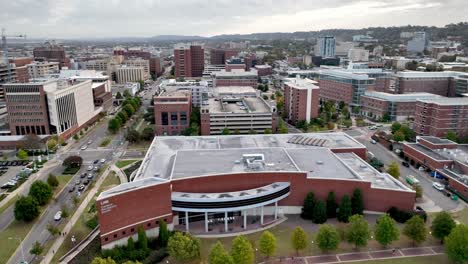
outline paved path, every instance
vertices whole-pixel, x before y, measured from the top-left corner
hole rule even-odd
[[[393,251],[393,249],[373,251],[355,252],[336,254],[311,256],[277,259],[262,263],[276,264],[280,263],[289,264],[318,264],[341,263],[346,263],[362,261],[373,260],[393,259],[400,258],[422,256],[432,256],[444,254],[444,250],[442,246],[435,246],[431,247],[402,248]]]
[[[127,175],[126,177],[125,173],[121,170],[125,168],[125,167],[121,169],[116,166],[114,165],[116,164],[112,164],[111,166],[111,170],[115,171],[120,180],[121,183],[125,183],[128,182]],[[130,164],[133,165],[133,164],[134,163]]]

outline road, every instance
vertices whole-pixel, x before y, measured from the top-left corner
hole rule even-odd
[[[83,159],[83,165],[81,170],[71,179],[69,183],[53,202],[49,203],[47,208],[43,209],[44,213],[32,229],[28,236],[24,239],[22,243],[25,255],[25,260],[29,262],[33,259],[33,255],[29,254],[29,250],[34,242],[37,241],[43,244],[51,237],[47,229],[48,223],[58,225],[61,221],[54,221],[53,218],[57,211],[61,209],[63,205],[69,205],[73,203],[73,198],[76,194],[76,191],[69,193],[68,189],[75,184],[75,180],[80,179],[79,175],[86,170],[87,166],[97,159],[103,159],[110,160],[124,152],[120,149],[116,149],[121,143],[122,138],[121,135],[117,135],[111,144],[106,148],[99,147],[100,142],[107,134],[107,122],[104,120],[78,142],[72,145],[69,150],[58,157],[59,165],[52,167],[48,171],[44,171],[41,179],[45,180],[49,172],[55,173],[57,175],[63,171],[63,168],[60,164],[65,158],[71,155],[80,155]],[[13,205],[2,215],[0,223],[4,222],[13,221]],[[21,250],[17,250],[7,263],[19,263],[22,259]],[[86,150],[79,149],[90,140],[93,142],[87,146]],[[3,219],[9,218],[8,221]]]
[[[436,206],[440,207],[441,210],[447,211],[455,209],[459,204],[459,202],[452,201],[451,199],[443,195],[443,194],[432,187],[433,180],[426,172],[421,172],[413,167],[408,168],[401,165],[401,159],[397,155],[390,151],[380,144],[372,144],[370,141],[370,136],[374,131],[367,131],[363,129],[365,131],[359,131],[360,136],[356,136],[357,130],[352,130],[347,134],[351,134],[354,137],[361,143],[367,147],[368,151],[372,152],[378,160],[387,165],[394,161],[396,161],[400,166],[401,179],[408,175],[413,175],[419,180],[421,185],[423,189],[423,192],[426,197],[434,202]],[[362,132],[365,132],[364,137]]]

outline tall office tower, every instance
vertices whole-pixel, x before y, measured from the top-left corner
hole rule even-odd
[[[175,77],[202,77],[203,72],[204,68],[204,47],[199,44],[176,44],[174,47],[175,73]]]
[[[324,58],[335,57],[336,53],[336,41],[334,36],[324,36],[319,39],[319,56],[321,56]]]

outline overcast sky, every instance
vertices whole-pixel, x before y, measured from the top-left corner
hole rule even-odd
[[[373,26],[432,25],[439,26],[468,20],[468,7],[467,0],[294,0],[287,1],[273,0],[0,0],[0,26],[6,28],[9,33],[25,33],[30,37],[61,38],[137,36],[142,37],[166,34],[211,36],[221,34],[307,31],[334,28],[361,28]]]

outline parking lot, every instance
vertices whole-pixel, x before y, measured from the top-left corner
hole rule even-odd
[[[18,182],[19,176],[20,172],[24,170],[25,166],[28,162],[29,161],[11,162],[2,161],[1,163],[0,161],[0,193],[4,193],[6,192]]]

